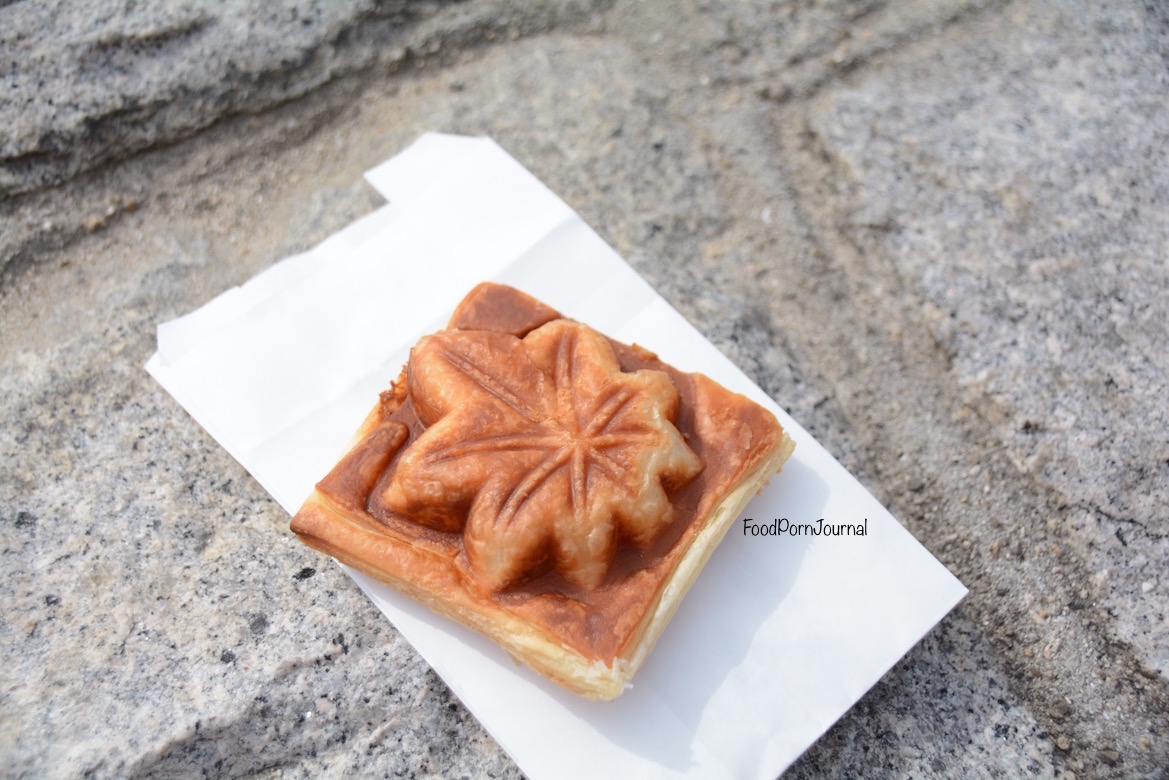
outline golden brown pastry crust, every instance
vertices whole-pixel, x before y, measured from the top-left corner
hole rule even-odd
[[[643,349],[608,340],[514,289],[489,283],[476,287],[457,308],[447,330],[419,342],[402,374],[365,420],[348,451],[293,518],[292,528],[305,543],[414,597],[436,611],[488,635],[519,660],[574,691],[598,699],[612,699],[626,687],[712,551],[749,500],[783,464],[794,445],[770,412],[702,375],[679,372]]]

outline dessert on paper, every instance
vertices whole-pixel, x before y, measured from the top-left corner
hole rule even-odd
[[[643,347],[615,342],[511,287],[484,282],[458,305],[447,329],[419,340],[398,380],[380,396],[349,448],[293,518],[292,528],[304,542],[412,596],[438,612],[487,635],[518,660],[573,691],[594,699],[614,699],[628,686],[712,552],[746,504],[781,467],[795,446],[770,411],[702,375],[680,372]]]
[[[516,287],[616,341],[649,345],[662,360],[686,372],[700,372],[771,411],[797,446],[789,460],[733,524],[627,691],[612,702],[591,702],[516,664],[498,646],[351,566],[346,571],[530,778],[774,778],[816,740],[964,597],[966,590],[837,460],[665,300],[556,195],[490,139],[427,134],[365,175],[388,203],[304,254],[282,261],[187,316],[158,326],[158,351],[146,367],[167,391],[293,515],[336,462],[378,396],[400,372],[421,336],[441,330],[466,292],[485,279]],[[769,524],[783,517],[794,523],[866,523],[866,537],[744,536],[743,519]],[[298,544],[285,529],[273,529],[273,544]]]

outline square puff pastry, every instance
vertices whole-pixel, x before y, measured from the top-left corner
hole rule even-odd
[[[744,507],[791,454],[794,444],[769,411],[702,375],[680,372],[644,349],[615,342],[512,288],[486,282],[473,289],[457,308],[447,329],[419,340],[398,380],[379,399],[345,454],[292,519],[291,529],[307,544],[410,595],[444,615],[486,634],[520,661],[577,693],[596,699],[615,699],[628,685],[710,555]]]

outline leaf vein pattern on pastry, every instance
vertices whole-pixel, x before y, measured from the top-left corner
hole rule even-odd
[[[494,437],[488,437],[475,441],[457,444],[446,448],[434,450],[428,454],[428,460],[433,463],[443,462],[466,455],[481,452],[520,450],[540,450],[559,444],[560,438],[548,435],[506,434]]]
[[[491,521],[495,526],[505,526],[512,522],[525,503],[531,498],[533,494],[540,490],[553,474],[560,470],[570,459],[573,451],[564,447],[560,447],[545,456],[544,461],[534,469],[528,472],[521,482],[514,486],[503,506]]]
[[[409,385],[428,427],[403,454],[382,498],[394,511],[435,528],[462,530],[467,560],[481,587],[495,591],[551,568],[581,587],[594,588],[603,583],[620,543],[646,544],[670,525],[674,513],[664,486],[678,487],[692,480],[703,467],[673,424],[678,405],[678,393],[666,373],[651,370],[623,373],[606,339],[580,323],[556,319],[521,338],[487,331],[445,331],[422,340],[411,353]]]
[[[478,365],[472,360],[451,350],[442,350],[443,357],[470,380],[511,408],[525,419],[531,422],[538,418],[538,412],[526,403],[521,395],[509,388],[505,379]]]

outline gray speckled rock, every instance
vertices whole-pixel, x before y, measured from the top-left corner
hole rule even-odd
[[[0,113],[7,119],[0,140],[0,194],[19,193],[57,183],[101,162],[189,135],[226,115],[258,112],[348,75],[376,68],[383,73],[481,41],[528,33],[580,17],[590,4],[542,3],[506,12],[504,4],[487,0],[469,3],[354,0],[327,2],[292,0],[274,3],[208,1],[121,3],[98,0],[82,3],[24,1],[0,6],[0,69],[5,87],[0,93]]]
[[[1169,690],[1165,675],[1165,406],[1166,204],[1165,12],[1118,4],[943,2],[553,4],[499,19],[487,3],[425,6],[407,35],[442,41],[443,55],[400,69],[394,47],[344,48],[337,60],[299,59],[287,83],[256,62],[251,87],[280,104],[254,117],[233,116],[226,102],[185,105],[188,139],[141,153],[141,135],[113,133],[110,148],[65,145],[23,188],[88,169],[67,183],[0,201],[0,259],[14,259],[0,282],[0,600],[0,760],[16,776],[518,776],[515,766],[338,569],[290,538],[285,514],[140,368],[153,349],[153,328],[322,237],[378,203],[359,175],[427,130],[490,134],[570,203],[660,291],[839,457],[971,590],[971,596],[791,769],[792,776],[1150,776],[1169,763]],[[157,5],[127,16],[25,2],[0,7],[0,18],[53,12],[88,41],[111,24],[164,50],[202,40],[243,6]],[[272,19],[255,56],[306,46],[300,19]],[[79,114],[49,112],[29,121],[30,136],[84,126]],[[173,82],[202,83],[241,50]],[[20,62],[13,72],[55,79],[49,64]],[[358,5],[323,9],[353,19],[366,11]],[[541,18],[556,32],[522,39]],[[93,116],[118,100],[114,81]]]
[[[833,91],[812,109],[810,128],[845,176],[845,228],[860,247],[889,256],[901,277],[920,292],[931,332],[950,356],[957,384],[992,427],[1017,469],[1059,495],[1060,520],[1092,569],[1094,587],[1117,616],[1121,637],[1139,648],[1146,666],[1169,676],[1169,627],[1164,616],[1169,549],[1165,506],[1169,503],[1169,418],[1165,312],[1169,312],[1169,158],[1169,77],[1162,57],[1169,35],[1127,7],[1085,13],[1021,7],[957,40],[944,39],[926,48],[911,66],[879,70],[848,88]]]

